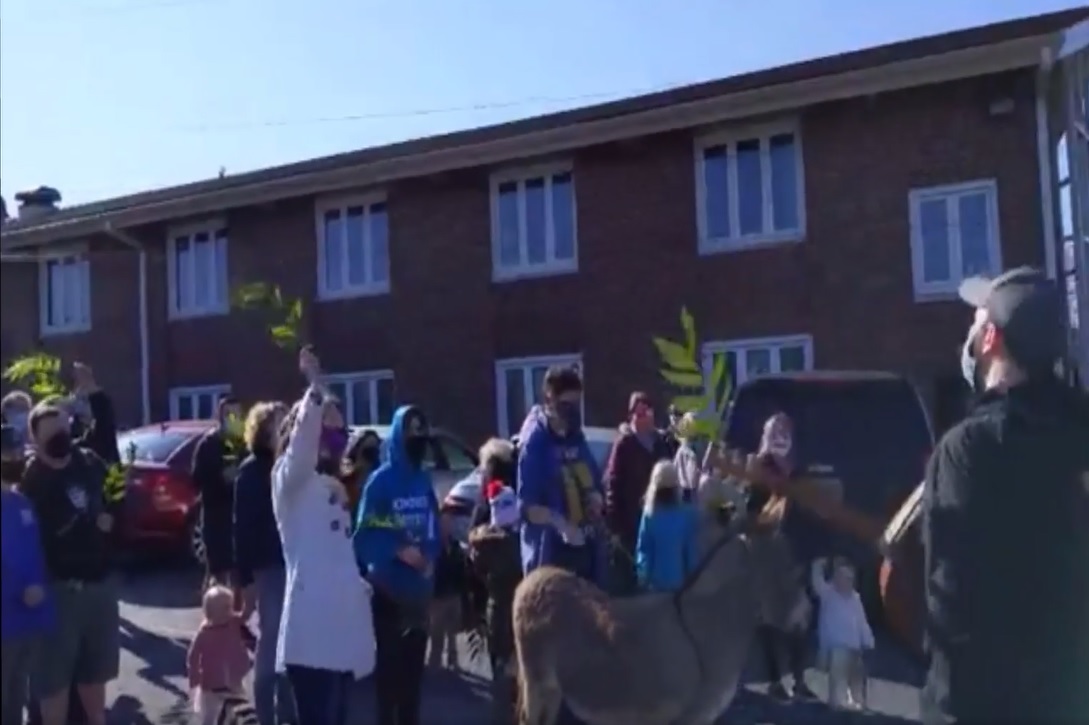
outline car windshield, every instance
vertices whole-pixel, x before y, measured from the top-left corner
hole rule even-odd
[[[161,429],[150,428],[130,431],[118,435],[118,450],[124,461],[164,463],[185,443],[194,435],[191,431],[179,429]]]
[[[920,480],[933,442],[927,418],[914,389],[907,381],[895,378],[856,380],[812,380],[781,378],[766,378],[741,387],[732,405],[727,428],[726,440],[729,447],[751,452],[758,448],[764,421],[776,412],[784,412],[794,420],[796,454],[799,461],[806,465],[820,464],[832,467],[843,482],[849,502],[865,511],[890,516]]]

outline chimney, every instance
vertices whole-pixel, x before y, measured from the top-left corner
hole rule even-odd
[[[61,193],[52,187],[41,186],[36,189],[17,193],[14,198],[19,202],[18,215],[19,220],[33,220],[49,214],[57,210],[57,205],[61,200]]]

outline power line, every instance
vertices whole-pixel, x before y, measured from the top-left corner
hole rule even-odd
[[[503,109],[542,104],[556,104],[629,97],[657,92],[677,86],[673,84],[660,87],[555,97],[543,96],[532,96],[504,102],[491,102],[466,105],[415,109],[299,119],[274,119],[252,122],[201,124],[182,126],[180,130],[195,133],[313,125],[332,123],[384,120]]]

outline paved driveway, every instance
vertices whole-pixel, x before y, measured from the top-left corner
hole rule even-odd
[[[180,725],[190,723],[184,668],[187,644],[201,617],[197,605],[198,575],[188,572],[163,570],[128,574],[122,588],[122,672],[111,693],[111,725]],[[429,725],[480,725],[488,721],[489,707],[487,664],[481,661],[469,662],[466,643],[462,641],[462,661],[468,664],[466,673],[429,672],[425,685],[423,722]],[[871,661],[870,703],[877,716],[865,719],[875,725],[890,725],[917,720],[919,669],[884,641]],[[762,695],[766,687],[754,671],[747,686],[722,719],[732,725],[754,725],[761,723],[824,725],[853,722],[852,718],[831,713],[819,703],[783,706]],[[373,695],[369,682],[358,685],[351,725],[373,722]],[[810,672],[810,684],[821,695],[827,685],[822,674]]]

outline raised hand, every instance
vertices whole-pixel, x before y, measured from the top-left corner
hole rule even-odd
[[[97,383],[95,379],[93,371],[88,365],[77,361],[72,365],[72,372],[75,385],[75,392],[82,394],[86,394],[92,392],[98,388]]]
[[[306,379],[308,383],[315,384],[320,376],[320,360],[309,346],[303,348],[299,354],[299,369]]]

